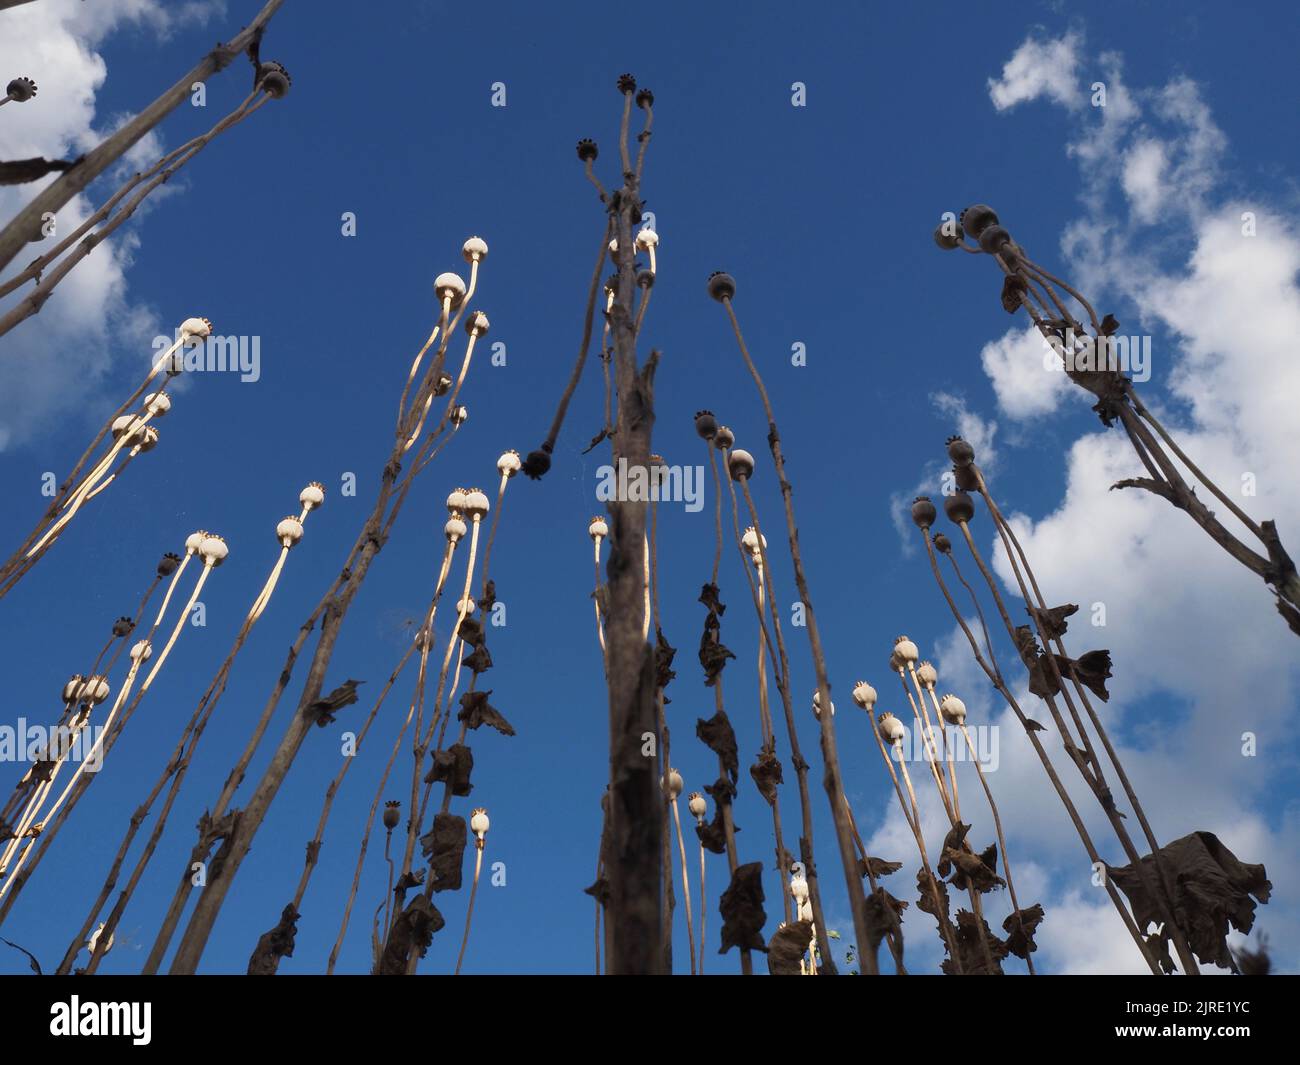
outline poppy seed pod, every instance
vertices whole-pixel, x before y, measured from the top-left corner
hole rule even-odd
[[[529,453],[525,460],[522,468],[524,473],[531,479],[540,479],[551,468],[551,456],[548,448],[539,448]]]
[[[855,685],[852,692],[853,699],[860,708],[868,710],[873,709],[877,699],[877,692],[869,683],[859,680]]]
[[[152,450],[157,445],[159,438],[159,432],[155,426],[144,426],[137,434],[138,438],[135,444],[141,454]]]
[[[940,552],[946,555],[950,553],[952,547],[950,539],[944,533],[938,533],[934,538],[934,546]]]
[[[644,110],[652,107],[654,102],[654,95],[648,88],[642,88],[636,94],[635,101],[638,107]]]
[[[798,910],[797,917],[799,921],[813,922],[814,918],[814,914],[810,900],[806,900],[798,904]]]
[[[734,446],[735,440],[734,434],[727,426],[719,426],[713,438],[714,446],[721,450],[727,450]]]
[[[383,812],[383,823],[385,828],[390,831],[396,827],[400,820],[400,801],[393,800],[385,802],[385,808]]]
[[[129,657],[134,661],[140,662],[148,660],[152,655],[152,649],[148,640],[141,640],[132,646],[129,652]]]
[[[753,526],[747,528],[742,536],[742,545],[751,552],[752,555],[760,555],[762,548],[766,548],[767,542],[764,536],[756,531]]]
[[[133,435],[133,427],[138,420],[135,415],[125,414],[116,418],[111,424],[111,432],[115,440],[125,436]]]
[[[618,242],[617,238],[612,238],[608,244],[608,249],[612,256],[618,252]],[[612,292],[616,279],[616,275],[612,275],[605,283],[604,287],[607,292]]]
[[[476,603],[474,599],[470,598],[465,598],[457,601],[456,608],[458,614],[462,613],[466,616],[472,615],[476,608]]]
[[[746,479],[750,478],[754,471],[754,459],[750,453],[742,449],[736,449],[730,453],[728,460],[728,470],[732,480]]]
[[[919,682],[926,688],[933,688],[937,681],[937,671],[930,661],[923,661],[917,667],[916,671]]]
[[[974,453],[972,445],[959,435],[955,435],[948,438],[946,442],[947,452],[950,458],[956,466],[963,467],[969,465],[974,459]]]
[[[486,335],[489,329],[490,323],[487,315],[480,310],[472,313],[467,319],[464,328],[468,335],[475,337],[481,337]]]
[[[707,289],[710,296],[719,302],[734,298],[736,287],[734,278],[726,272],[716,271],[710,275],[707,281]]]
[[[434,395],[437,397],[447,394],[450,390],[453,383],[452,377],[448,374],[444,372],[439,374],[439,379],[434,390]]]
[[[622,73],[617,80],[617,86],[620,92],[628,95],[636,91],[636,79],[631,73]]]
[[[914,524],[921,529],[928,529],[933,523],[937,514],[937,510],[928,496],[919,496],[914,499],[911,508],[911,514]]]
[[[661,786],[664,792],[672,799],[676,799],[682,792],[684,785],[683,779],[680,773],[674,768],[670,767],[667,773],[661,781]]]
[[[467,504],[467,489],[463,488],[455,488],[448,496],[446,500],[446,506],[448,511],[453,515],[458,515],[465,511]]]
[[[282,519],[276,526],[276,536],[282,546],[291,547],[299,541],[303,534],[303,526],[297,517],[290,515]]]
[[[910,640],[905,634],[896,638],[893,653],[894,657],[904,664],[915,663],[919,657],[919,651],[915,643]]]
[[[499,473],[511,479],[520,469],[522,464],[518,451],[511,449],[504,452],[497,461],[497,469]]]
[[[982,250],[990,254],[996,254],[1011,242],[1011,235],[1005,228],[997,224],[993,224],[984,229],[979,238],[979,243]]]
[[[955,227],[955,232],[948,232],[948,223],[941,223],[934,231],[934,240],[937,246],[945,250],[955,250],[962,245],[963,230],[960,225]]]
[[[820,712],[821,708],[820,699],[820,691],[814,690],[812,698],[812,708],[815,716],[820,718]],[[831,701],[830,708],[830,713],[833,718],[835,711],[833,701]]]
[[[952,469],[955,485],[958,490],[968,492],[979,492],[979,479],[976,474],[976,468],[973,463],[969,465],[954,465]]]
[[[703,796],[700,792],[694,792],[689,795],[688,802],[688,809],[691,815],[698,820],[702,820],[705,816],[707,812],[707,803]]]
[[[945,721],[950,724],[959,725],[964,723],[966,716],[966,708],[964,702],[953,694],[947,694],[940,701],[940,709]]]
[[[791,895],[794,900],[801,905],[809,899],[809,886],[805,876],[796,874],[791,877],[790,885]]]
[[[462,250],[462,255],[468,263],[480,262],[485,259],[488,253],[488,247],[485,241],[477,236],[473,236],[464,243]]]
[[[107,677],[103,675],[93,675],[86,683],[85,689],[81,697],[91,705],[95,705],[104,702],[109,696],[111,689]]]
[[[609,532],[608,525],[605,519],[600,516],[595,516],[590,521],[588,531],[590,536],[594,539],[608,536]]]
[[[274,99],[280,99],[287,95],[291,85],[291,78],[283,65],[276,61],[267,61],[259,64],[257,71],[256,85]]]
[[[470,827],[479,841],[483,840],[490,827],[490,823],[486,809],[480,807],[473,810],[471,816],[470,823]]]
[[[152,393],[144,397],[144,405],[147,412],[156,417],[162,417],[171,410],[171,400],[167,393],[161,392]]]
[[[115,942],[113,933],[109,933],[106,942],[100,948],[100,941],[103,937],[105,923],[101,922],[88,939],[86,947],[93,956],[98,948],[99,956],[102,957],[111,951]]]
[[[72,675],[62,689],[62,700],[66,703],[75,703],[82,697],[86,687],[84,676],[78,673]]]
[[[204,317],[191,317],[181,323],[180,330],[183,340],[188,343],[196,339],[204,339],[210,336],[213,328],[210,320]]]
[[[207,531],[199,530],[191,534],[185,541],[185,546],[187,553],[194,553],[198,552],[204,540],[208,535]]]
[[[958,221],[963,231],[974,240],[978,240],[987,227],[997,224],[999,220],[997,215],[992,208],[984,204],[974,204],[962,211]]]
[[[906,733],[906,729],[902,722],[889,711],[881,712],[878,721],[878,731],[882,739],[890,745],[901,743]]]
[[[209,534],[203,541],[199,549],[199,553],[206,563],[214,567],[221,565],[227,556],[229,551],[227,544],[221,536],[214,534]]]
[[[468,418],[468,408],[463,405],[459,405],[451,411],[450,420],[454,428],[458,428],[466,422]]]
[[[115,621],[111,630],[114,637],[120,638],[130,634],[134,628],[134,621],[130,617],[124,616],[120,616]]]
[[[464,537],[467,532],[467,527],[464,521],[457,517],[451,517],[444,526],[444,533],[447,539],[454,542]]]
[[[446,272],[436,276],[433,287],[440,302],[450,300],[450,304],[453,309],[459,307],[466,293],[466,284],[456,273]]]
[[[944,502],[945,513],[950,521],[960,524],[970,521],[974,514],[973,500],[969,494],[960,491],[945,497]]]
[[[695,428],[698,435],[704,439],[712,439],[718,431],[718,424],[713,413],[707,409],[696,412],[694,419]]]
[[[179,555],[169,552],[164,554],[157,567],[157,576],[162,577],[169,576],[174,573],[181,560]]]
[[[480,488],[471,488],[465,497],[465,511],[470,518],[477,520],[481,519],[488,513],[490,504],[487,496]]]
[[[652,288],[655,282],[656,276],[653,272],[647,269],[641,269],[636,272],[635,282],[640,288],[647,289]]]
[[[299,500],[305,507],[312,508],[322,506],[324,499],[324,486],[319,482],[311,482],[300,492]]]
[[[10,81],[6,87],[6,92],[9,98],[15,102],[27,102],[37,94],[37,85],[31,78],[20,76]]]
[[[643,250],[658,246],[659,238],[657,232],[647,227],[637,231],[635,240],[637,247]]]
[[[577,153],[580,160],[586,162],[592,162],[596,160],[598,156],[598,147],[595,141],[589,138],[582,138],[577,144]]]

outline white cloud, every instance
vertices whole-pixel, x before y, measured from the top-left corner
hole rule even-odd
[[[997,340],[986,343],[981,351],[981,363],[993,386],[1000,411],[1012,420],[1025,420],[1051,413],[1057,409],[1072,387],[1063,371],[1060,356],[1047,345],[1036,327],[1031,325],[1027,328],[1013,328]]]
[[[1031,36],[1024,41],[1004,66],[1000,78],[988,80],[989,92],[995,106],[1000,111],[1044,97],[1070,109],[1082,107],[1087,98],[1078,85],[1078,54],[1083,42],[1081,35],[1070,31],[1057,41]]]

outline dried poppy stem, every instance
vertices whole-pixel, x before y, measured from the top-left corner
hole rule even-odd
[[[986,661],[973,634],[952,597],[939,569],[929,522],[917,523],[922,532],[933,575],[954,617],[970,645],[973,657],[1020,722],[1094,866],[1102,862],[1075,806],[1060,780],[1048,754],[1036,734],[1039,727],[1026,716],[1000,674]],[[1154,975],[1162,975],[1162,971],[1110,877],[1104,877],[1104,889],[1138,949]]]
[[[683,881],[683,898],[687,924],[691,974],[696,976],[698,972],[695,961],[695,944],[691,904],[689,875],[677,794],[671,797],[672,814],[674,822],[680,857]],[[701,938],[703,932],[701,927]]]
[[[804,865],[819,943],[826,966],[834,970],[820,892],[820,880],[815,863],[812,806],[808,783],[808,764],[802,755],[795,721],[789,682],[790,672],[788,653],[776,605],[776,597],[766,542],[753,498],[748,485],[748,477],[736,478],[728,476],[728,486],[732,494],[733,514],[737,510],[735,484],[739,480],[745,499],[751,523],[755,531],[760,560],[768,581],[768,608],[775,648],[774,665],[778,660],[781,668],[775,678],[781,698],[792,762],[795,768],[800,799],[801,819],[800,858]],[[869,949],[863,952],[863,964],[869,976],[876,973],[876,960]],[[724,459],[730,471],[730,458],[724,450]]]
[[[468,939],[476,895],[480,876],[488,822],[486,810],[480,808],[473,811],[471,819],[471,828],[475,835],[476,858],[474,875],[467,907],[465,927],[455,969],[454,975],[460,974]]]
[[[792,487],[786,475],[784,458],[774,413],[763,381],[747,349],[733,305],[734,280],[717,291],[717,297],[726,309],[741,355],[759,393],[769,426],[768,441],[783,498],[788,538],[796,584],[805,612],[806,626],[821,704],[829,706],[831,701],[829,681],[822,644],[798,542],[798,534],[792,499]],[[828,712],[819,716],[824,767],[824,785],[830,805],[858,944],[869,944],[874,941],[854,852],[851,832],[843,809],[845,798],[832,717]],[[875,959],[866,960],[871,951],[862,952],[868,972],[875,973]],[[827,948],[824,955],[829,963],[830,954]]]

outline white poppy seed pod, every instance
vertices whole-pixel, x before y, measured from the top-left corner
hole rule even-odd
[[[296,516],[289,515],[282,519],[276,526],[276,536],[282,546],[291,547],[299,541],[303,534],[303,525]]]
[[[197,340],[205,339],[211,335],[213,326],[209,319],[202,317],[192,317],[183,321],[180,326],[180,331],[183,341],[187,343]]]
[[[760,542],[762,548],[766,548],[767,544],[767,540],[750,525],[745,531],[742,537],[742,543],[745,548],[750,551],[752,555],[758,556],[760,553]]]
[[[133,427],[138,420],[136,415],[129,414],[125,414],[116,418],[111,424],[111,432],[114,438],[118,439],[126,435],[133,435]]]
[[[672,799],[676,799],[681,793],[684,787],[684,782],[681,773],[671,766],[661,781],[661,786],[664,792]]]
[[[889,671],[897,673],[906,669],[905,665],[895,652],[891,652],[888,665]]]
[[[896,658],[905,665],[915,663],[919,657],[919,651],[916,645],[904,634],[896,639],[893,653]]]
[[[132,646],[129,652],[129,657],[134,661],[140,662],[147,661],[152,655],[152,649],[148,640],[141,640]]]
[[[812,700],[812,708],[815,716],[820,718],[821,705],[820,700],[820,690],[814,690]],[[835,712],[833,701],[831,701],[830,708],[832,718]]]
[[[456,273],[446,272],[437,276],[434,282],[435,293],[440,301],[445,301],[449,299],[452,308],[458,307],[462,301],[466,292],[465,282]]]
[[[103,675],[95,675],[88,680],[82,697],[90,704],[94,705],[104,702],[109,696],[111,689],[107,677]]]
[[[860,708],[867,710],[873,709],[877,699],[877,692],[869,683],[860,680],[855,683],[852,693],[853,699]]]
[[[473,810],[471,816],[470,823],[470,827],[479,841],[483,840],[490,827],[490,821],[486,809],[480,807]]]
[[[590,520],[588,531],[593,540],[602,537],[607,537],[609,534],[608,524],[604,518],[600,516],[595,516]]]
[[[734,432],[725,426],[719,426],[714,435],[713,440],[714,446],[720,450],[724,450],[732,448],[735,442]]]
[[[647,227],[638,231],[636,235],[636,245],[641,249],[645,250],[658,245],[659,241],[658,234],[653,230]]]
[[[940,701],[940,710],[946,722],[956,725],[963,724],[966,717],[966,708],[964,702],[955,695],[947,694]]]
[[[508,478],[513,478],[517,472],[521,469],[522,463],[518,452],[512,449],[502,453],[497,462],[497,469],[499,473]]]
[[[159,438],[159,430],[151,425],[146,425],[135,434],[135,445],[141,454],[152,450],[157,445]]]
[[[227,544],[221,536],[214,534],[209,534],[203,541],[199,548],[199,553],[205,562],[213,567],[220,566],[227,556],[229,551]]]
[[[488,256],[488,245],[483,239],[477,236],[473,236],[464,243],[462,250],[462,255],[468,263],[481,262]]]
[[[311,482],[300,492],[299,500],[306,508],[313,508],[321,506],[324,500],[324,486],[319,482]]]
[[[468,410],[466,406],[462,405],[458,405],[453,410],[450,416],[450,420],[455,428],[458,428],[466,422],[468,418]]]
[[[487,495],[480,488],[472,488],[466,494],[466,513],[471,519],[480,520],[489,512],[490,503]]]
[[[185,544],[186,552],[192,554],[198,552],[204,540],[209,534],[203,530],[198,530],[193,533],[186,539]]]
[[[102,921],[88,939],[86,946],[92,955],[94,954],[99,945],[105,929],[105,923]],[[109,933],[106,941],[100,951],[100,957],[104,956],[112,950],[115,941],[113,933]]]
[[[472,598],[464,598],[457,601],[456,607],[458,614],[463,612],[467,616],[472,615],[476,608],[476,601]]]
[[[809,886],[806,877],[800,874],[796,874],[791,877],[790,885],[791,895],[794,900],[801,904],[809,899]]]
[[[453,515],[457,515],[464,512],[467,504],[467,490],[463,488],[455,488],[448,496],[446,500],[446,506],[449,512]]]
[[[618,242],[616,237],[610,240],[608,245],[608,249],[611,254],[616,254],[618,249]]]
[[[702,820],[705,816],[707,811],[707,803],[703,796],[700,792],[694,792],[689,795],[688,802],[688,809],[691,815],[698,820]]]
[[[72,675],[63,688],[62,699],[64,703],[73,703],[80,700],[87,686],[84,676],[78,673]]]
[[[464,537],[467,532],[467,527],[464,521],[457,517],[451,517],[444,526],[444,533],[448,540],[454,542]]]
[[[902,722],[890,712],[886,711],[881,713],[878,719],[878,730],[881,737],[891,745],[901,742],[905,735],[906,730]]]
[[[754,459],[750,453],[742,449],[736,449],[729,454],[728,468],[729,474],[733,480],[741,480],[750,478],[754,470]]]
[[[798,920],[803,921],[812,922],[814,918],[812,906],[810,900],[805,900],[799,904],[798,911]]]
[[[464,328],[467,334],[476,337],[483,337],[489,332],[490,322],[487,315],[480,310],[474,312],[467,317]]]
[[[167,393],[161,391],[144,396],[145,409],[153,416],[160,417],[168,413],[171,408],[171,400]]]
[[[916,670],[918,679],[922,686],[928,689],[932,689],[937,684],[937,671],[933,665],[928,661],[923,661],[918,665]]]

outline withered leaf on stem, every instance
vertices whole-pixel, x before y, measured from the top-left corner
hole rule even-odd
[[[777,929],[768,944],[768,968],[770,975],[801,975],[801,961],[807,950],[813,934],[811,921],[801,920]]]
[[[296,925],[299,915],[293,905],[289,904],[284,907],[279,921],[276,926],[261,936],[248,963],[247,975],[276,975],[280,957],[292,957],[295,945]]]
[[[1225,940],[1231,928],[1247,934],[1253,925],[1257,901],[1267,904],[1272,888],[1263,865],[1243,863],[1211,832],[1197,831],[1170,842],[1160,849],[1161,862],[1172,883],[1174,914],[1198,960],[1235,970],[1236,964]],[[1130,865],[1110,869],[1110,875],[1129,899],[1139,928],[1163,922],[1159,904],[1148,895],[1142,876]],[[1151,855],[1141,858],[1147,882],[1156,883],[1159,873]]]
[[[734,784],[738,779],[739,765],[737,740],[734,731],[724,710],[719,709],[710,719],[697,719],[697,737],[719,756],[723,766]]]
[[[903,947],[901,917],[908,903],[895,897],[882,887],[877,887],[875,891],[867,895],[866,902],[872,940],[871,949],[875,951],[888,934],[894,933],[900,954]]]
[[[1069,670],[1073,668],[1076,679],[1104,702],[1108,701],[1109,695],[1104,682],[1112,676],[1110,651],[1104,649],[1087,652],[1075,661],[1059,655],[1056,656],[1058,667],[1064,676],[1069,676]]]
[[[456,719],[465,723],[469,729],[477,729],[484,725],[488,725],[507,737],[517,734],[513,727],[499,711],[489,705],[488,700],[491,690],[464,692],[460,698],[461,708]]]
[[[317,725],[322,728],[334,722],[334,712],[358,702],[357,687],[362,681],[349,679],[322,698],[311,703],[303,712]]]
[[[722,854],[726,852],[726,831],[721,807],[716,807],[712,823],[697,823],[695,831],[703,847],[711,853]],[[738,826],[734,831],[739,831]]]
[[[940,877],[946,877],[950,875],[951,871],[949,852],[958,852],[965,846],[965,838],[971,827],[968,823],[957,822],[948,832],[940,848],[941,857],[936,869]]]
[[[417,949],[420,957],[424,957],[432,941],[432,937],[445,926],[445,919],[429,899],[422,894],[417,894],[396,921],[384,949],[377,971],[377,975],[405,975],[408,956],[412,948]]]
[[[452,795],[462,797],[470,795],[472,791],[471,775],[474,763],[472,751],[466,744],[454,744],[449,749],[436,751],[433,758],[433,764],[425,779],[425,783],[450,782]]]
[[[743,949],[766,951],[767,947],[761,933],[767,917],[763,908],[764,894],[762,884],[762,862],[752,862],[737,867],[729,885],[720,898],[719,911],[723,919],[719,953],[725,953],[733,946]]]
[[[727,660],[737,657],[720,641],[720,628],[717,614],[710,612],[706,616],[698,653],[699,660],[705,672],[705,687],[713,687],[716,683],[719,675],[725,667]]]
[[[1027,958],[1029,954],[1035,952],[1037,947],[1033,937],[1045,914],[1041,904],[1034,905],[1014,912],[1005,919],[1002,926],[1008,934],[1006,944],[1009,952],[1021,958]]]
[[[478,603],[479,611],[483,617],[487,617],[491,612],[497,602],[495,581],[489,578],[485,585],[484,591]]]
[[[711,614],[721,615],[725,613],[726,606],[719,599],[719,589],[717,585],[712,583],[706,583],[702,588],[698,601],[706,606]]]
[[[872,876],[877,878],[890,875],[902,868],[902,863],[890,861],[875,857],[869,856],[864,859],[859,859],[860,874],[865,878],[868,874],[868,867]]]
[[[1061,606],[1042,610],[1031,607],[1026,607],[1026,612],[1030,614],[1031,618],[1036,615],[1049,640],[1059,638],[1067,632],[1068,626],[1066,619],[1076,613],[1079,608],[1076,604],[1067,603]]]
[[[489,651],[485,644],[481,644],[471,653],[462,660],[462,665],[469,668],[475,674],[481,674],[492,668],[493,662]]]
[[[671,669],[676,653],[676,649],[669,644],[664,637],[662,632],[656,625],[655,667],[656,671],[656,684],[662,691],[678,675]],[[665,702],[671,701],[665,698]]]
[[[435,815],[431,831],[420,838],[422,852],[428,861],[433,885],[432,891],[459,890],[462,883],[463,856],[467,843],[466,823],[464,818],[453,814],[441,812]]]
[[[602,876],[587,888],[583,889],[584,893],[595,898],[602,907],[608,904],[610,897],[610,887],[608,879]]]
[[[765,747],[759,753],[749,772],[758,790],[769,805],[774,805],[777,797],[777,787],[784,782],[782,764],[772,751]]]
[[[1003,973],[1000,962],[1007,957],[1009,952],[1006,944],[989,929],[987,923],[966,910],[959,910],[957,916],[956,940],[961,963],[960,971],[951,958],[945,958],[941,968],[946,975],[953,975],[962,972],[966,975],[999,975]],[[995,968],[990,973],[981,935],[981,929],[987,941]]]

